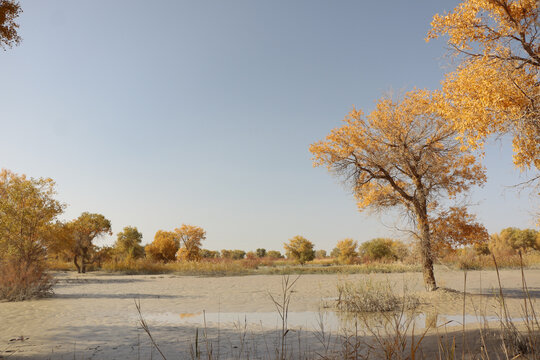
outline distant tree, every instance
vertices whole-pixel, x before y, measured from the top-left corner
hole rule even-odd
[[[538,242],[539,232],[533,229],[525,229],[523,230],[512,227],[503,229],[499,234],[492,234],[489,244],[489,249],[494,253],[498,255],[502,255],[506,253],[514,253],[519,250],[524,251],[528,251],[534,249],[538,249]]]
[[[208,259],[212,259],[219,258],[220,256],[220,252],[206,249],[201,249],[200,254],[202,258]]]
[[[402,100],[395,101],[387,97],[379,100],[375,109],[367,117],[355,109],[344,120],[345,124],[331,132],[324,140],[311,145],[310,151],[314,154],[314,166],[325,166],[331,171],[345,178],[349,183],[357,200],[359,210],[369,209],[380,211],[397,207],[417,225],[412,229],[420,245],[425,288],[430,292],[437,288],[433,268],[433,241],[431,237],[430,220],[433,210],[441,208],[441,200],[454,199],[460,194],[467,192],[472,186],[483,184],[486,180],[484,168],[478,164],[470,151],[462,149],[462,144],[456,138],[459,134],[440,114],[441,93],[415,90],[405,94]]]
[[[103,246],[101,247],[96,247],[93,259],[99,269],[101,267],[102,263],[107,262],[112,260],[117,250],[113,247],[107,246]]]
[[[147,257],[155,261],[161,261],[165,262],[174,261],[177,252],[179,248],[179,242],[175,233],[173,232],[158,230],[155,235],[152,243],[148,244],[145,248],[145,250]]]
[[[115,251],[123,256],[134,259],[144,257],[145,252],[144,248],[141,244],[143,236],[136,227],[126,226],[122,231],[117,234],[117,238],[116,242],[114,246]]]
[[[256,253],[257,257],[262,258],[266,256],[266,249],[262,248],[258,248],[257,250],[256,248]]]
[[[326,250],[321,249],[316,251],[315,252],[315,258],[319,259],[323,259],[327,257],[327,253]]]
[[[339,249],[339,253],[338,258],[339,262],[347,264],[351,264],[358,255],[357,249],[358,245],[357,241],[355,241],[349,238],[344,239],[338,242],[336,247]]]
[[[178,251],[177,256],[177,260],[195,261],[199,261],[201,258],[201,251],[202,241],[206,239],[206,232],[201,227],[183,224],[180,228],[175,229],[175,233],[181,247]]]
[[[360,245],[360,254],[370,260],[379,260],[383,259],[396,260],[397,256],[394,251],[394,242],[392,239],[384,238],[376,238],[369,241],[365,242]]]
[[[12,48],[11,47],[20,43],[21,39],[17,32],[19,26],[14,20],[22,13],[22,9],[17,1],[7,0],[0,0],[0,48],[1,46],[5,51],[6,47]]]
[[[340,249],[338,247],[334,247],[336,248],[333,248],[330,254],[330,258],[331,257],[335,259],[338,259],[340,254]]]
[[[246,252],[242,250],[228,250],[225,249],[221,250],[221,257],[225,259],[240,260],[244,258],[246,254]]]
[[[283,256],[279,251],[271,250],[269,251],[267,251],[266,256],[271,259],[278,259],[283,258]]]
[[[112,234],[111,227],[111,222],[102,215],[93,213],[83,212],[78,218],[74,220],[68,225],[71,230],[74,241],[74,248],[72,248],[73,258],[74,263],[79,273],[85,273],[88,265],[94,262],[95,246],[92,242],[99,237],[108,234]],[[80,266],[78,260],[80,259],[81,261]]]
[[[246,253],[246,259],[250,260],[254,260],[258,258],[257,253],[253,251],[250,251]]]
[[[314,244],[305,238],[298,235],[288,240],[290,242],[283,244],[286,251],[287,258],[296,260],[302,265],[309,261],[313,260],[315,256]]]

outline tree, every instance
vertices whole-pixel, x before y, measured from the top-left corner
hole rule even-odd
[[[269,250],[266,255],[268,258],[273,259],[278,259],[283,258],[283,256],[279,251],[273,250]]]
[[[177,257],[180,260],[195,261],[199,261],[201,257],[200,253],[201,249],[202,241],[206,239],[206,232],[200,227],[189,225],[184,224],[179,228],[175,229],[175,233],[181,247],[178,252]]]
[[[266,249],[262,248],[258,248],[257,247],[256,252],[257,257],[262,258],[266,256],[267,254]]]
[[[95,260],[94,256],[96,248],[93,241],[97,238],[107,234],[112,235],[111,222],[102,215],[94,213],[84,212],[68,225],[71,230],[74,241],[74,247],[72,250],[74,263],[79,273],[86,273],[86,266],[93,263]],[[80,257],[81,263],[79,266],[78,260]]]
[[[46,273],[45,261],[49,244],[48,229],[59,214],[63,213],[63,205],[54,198],[55,193],[55,183],[51,178],[41,179],[28,178],[24,175],[18,175],[8,170],[2,169],[0,173],[0,297],[9,300],[23,300],[29,298],[48,294],[52,287],[52,278]]]
[[[134,259],[144,257],[145,252],[144,248],[141,244],[143,236],[138,230],[137,227],[128,226],[123,228],[123,230],[117,234],[117,238],[116,242],[114,246],[116,252],[126,257]]]
[[[453,199],[458,195],[469,190],[471,186],[484,184],[486,178],[484,170],[468,150],[461,151],[456,131],[437,113],[441,94],[420,90],[415,90],[405,94],[401,101],[394,101],[388,98],[379,99],[375,109],[366,117],[355,109],[344,119],[344,125],[332,131],[324,140],[311,145],[310,150],[313,154],[314,167],[325,165],[328,169],[345,178],[352,188],[360,211],[367,209],[379,211],[397,207],[403,210],[415,224],[414,236],[419,240],[422,255],[424,282],[427,290],[431,291],[437,288],[433,270],[432,240],[429,220],[432,209],[440,207],[439,200],[444,199]]]
[[[476,147],[482,144],[489,135],[509,133],[513,134],[514,162],[521,169],[533,167],[540,170],[540,69],[539,8],[537,0],[465,0],[449,13],[434,16],[426,41],[447,35],[449,45],[461,60],[457,69],[446,76],[443,86],[446,103],[441,109],[444,116],[452,120],[469,145]]]
[[[216,259],[220,257],[220,252],[206,249],[201,249],[200,253],[202,258],[209,259]]]
[[[21,14],[22,10],[18,2],[10,0],[0,0],[0,47],[5,50],[7,46],[10,48],[14,45],[18,45],[21,40],[20,36],[16,33],[19,26],[14,20]]]
[[[289,243],[285,243],[284,246],[286,253],[287,258],[296,260],[302,265],[309,261],[313,260],[315,256],[314,245],[310,241],[305,238],[298,235],[290,239],[289,238]]]
[[[315,258],[319,259],[323,259],[327,257],[327,253],[326,250],[322,249],[315,251]]]
[[[358,255],[357,251],[358,243],[350,238],[348,238],[338,241],[336,247],[338,250],[338,258],[339,262],[349,264],[353,262]]]
[[[155,235],[152,243],[148,244],[145,248],[146,255],[150,258],[155,261],[164,261],[162,262],[174,261],[177,252],[179,248],[179,241],[175,232],[171,232],[160,230],[158,230]]]
[[[528,251],[534,249],[540,250],[538,247],[538,240],[540,233],[533,229],[526,229],[522,230],[514,227],[504,228],[499,234],[492,234],[489,244],[489,250],[497,255],[502,255],[510,253],[514,253],[519,250],[524,251]]]
[[[242,250],[228,250],[225,249],[221,250],[221,257],[225,259],[240,260],[244,258],[246,254],[246,252]]]
[[[381,260],[383,259],[396,260],[397,256],[394,250],[394,242],[392,239],[384,238],[376,238],[369,241],[362,243],[360,247],[360,254],[370,260]]]
[[[63,205],[54,198],[55,193],[55,182],[49,178],[42,178],[38,179],[28,178],[24,175],[18,175],[4,168],[0,173],[0,254],[3,259],[10,258],[14,259],[22,266],[40,262],[44,260],[49,242],[46,235],[49,227],[59,214],[63,213]]]

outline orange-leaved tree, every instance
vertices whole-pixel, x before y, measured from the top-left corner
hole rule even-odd
[[[456,206],[443,210],[435,217],[431,219],[431,228],[435,254],[440,254],[444,252],[453,251],[460,247],[468,245],[487,246],[490,238],[487,230],[483,225],[476,221],[476,217],[472,214],[469,214],[464,206]]]
[[[178,250],[179,246],[179,242],[177,238],[177,235],[173,232],[158,230],[155,235],[152,243],[148,244],[145,248],[146,255],[151,259],[157,261],[162,261],[166,262],[175,260],[175,255]]]
[[[312,144],[310,150],[313,155],[314,166],[325,166],[330,170],[343,177],[349,182],[354,192],[359,210],[370,209],[383,211],[388,208],[399,207],[404,210],[416,224],[415,234],[419,241],[422,255],[424,282],[427,290],[431,291],[437,288],[433,270],[432,239],[430,225],[430,217],[432,210],[438,207],[441,199],[452,198],[468,190],[473,185],[483,184],[486,178],[484,169],[476,162],[476,158],[468,150],[462,151],[460,143],[456,139],[456,132],[444,119],[439,116],[437,110],[440,94],[421,90],[415,90],[405,94],[401,101],[394,101],[388,97],[379,100],[375,109],[367,116],[354,108],[344,120],[344,125],[331,131],[325,140]]]
[[[427,40],[448,35],[448,44],[461,61],[456,70],[448,74],[443,82],[443,90],[446,100],[441,107],[443,115],[451,120],[464,138],[465,142],[474,147],[481,146],[489,134],[502,134],[509,133],[513,134],[514,164],[521,169],[533,168],[540,169],[540,39],[539,8],[537,0],[465,0],[449,13],[434,16]]]
[[[178,240],[181,246],[177,253],[177,260],[195,261],[199,261],[201,258],[201,251],[202,241],[206,239],[206,234],[205,230],[200,227],[196,226],[183,224],[180,228],[175,229],[175,233]]]

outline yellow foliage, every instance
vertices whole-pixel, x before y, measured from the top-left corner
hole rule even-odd
[[[184,224],[179,228],[175,229],[175,234],[179,242],[183,246],[178,250],[177,257],[178,260],[195,261],[199,261],[201,258],[201,244],[204,239],[206,239],[206,232],[200,227],[189,225]]]
[[[440,109],[442,115],[453,121],[456,128],[461,133],[466,144],[473,147],[481,147],[489,134],[513,133],[514,163],[520,168],[540,167],[540,92],[539,81],[540,59],[540,43],[537,36],[539,29],[539,9],[536,0],[466,0],[449,13],[434,16],[426,41],[447,34],[449,44],[463,60],[455,71],[449,74],[443,82],[443,91],[445,100]]]
[[[155,235],[153,242],[145,247],[146,256],[155,261],[162,261],[166,262],[175,260],[175,255],[178,250],[179,246],[176,236],[175,232],[169,232],[161,230],[158,230]]]
[[[310,150],[313,155],[314,166],[324,166],[345,178],[353,188],[359,210],[372,209],[378,211],[391,207],[399,206],[417,222],[417,235],[421,244],[425,283],[428,290],[434,290],[436,286],[433,274],[433,265],[432,242],[429,221],[430,212],[437,207],[439,198],[444,197],[452,199],[461,193],[468,191],[472,185],[482,185],[486,180],[484,168],[478,164],[470,150],[464,149],[456,138],[458,133],[439,113],[443,99],[442,94],[438,92],[431,93],[425,90],[415,90],[405,94],[401,101],[384,98],[378,101],[375,109],[367,116],[354,108],[344,120],[344,125],[331,131],[325,140],[312,144]]]
[[[358,245],[357,241],[355,241],[349,238],[338,241],[336,246],[339,251],[338,260],[339,262],[349,264],[353,262],[358,255],[357,249]]]

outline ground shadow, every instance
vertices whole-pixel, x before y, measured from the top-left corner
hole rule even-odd
[[[51,297],[55,298],[68,299],[123,299],[168,299],[183,298],[179,295],[150,294],[129,293],[113,294],[102,294],[104,293],[94,294],[90,293],[86,294],[77,293],[75,294],[56,294]]]

